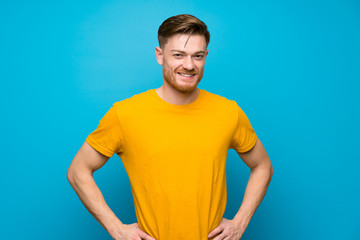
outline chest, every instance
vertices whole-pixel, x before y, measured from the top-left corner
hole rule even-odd
[[[215,152],[227,150],[234,132],[236,120],[229,114],[219,111],[201,111],[201,114],[197,111],[184,113],[179,112],[145,111],[123,118],[121,124],[124,137],[124,151],[130,153],[144,154],[148,156],[155,156],[159,154],[172,154],[188,152],[190,153],[201,152]]]

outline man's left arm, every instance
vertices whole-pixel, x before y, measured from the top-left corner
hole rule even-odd
[[[230,240],[240,240],[256,210],[264,197],[270,182],[273,172],[272,164],[260,140],[258,138],[253,148],[249,151],[245,153],[237,153],[240,157],[251,170],[250,176],[245,191],[243,201],[235,217],[231,220],[223,218],[218,227],[211,231],[208,238],[216,237],[212,240],[219,240],[223,239]]]

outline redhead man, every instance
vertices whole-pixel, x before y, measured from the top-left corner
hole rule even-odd
[[[191,15],[183,14],[164,20],[158,31],[159,47],[155,48],[156,58],[163,71],[163,85],[115,103],[101,120],[96,130],[90,134],[76,155],[68,171],[68,179],[86,208],[109,233],[115,239],[200,240],[211,239],[237,240],[241,238],[250,220],[263,198],[270,182],[273,170],[271,162],[262,144],[256,135],[247,117],[237,103],[197,87],[203,76],[210,35],[204,22]],[[93,172],[102,167],[115,152],[121,158],[129,178],[134,199],[137,223],[128,225],[122,223],[107,205],[92,176]],[[235,149],[240,157],[251,170],[243,201],[236,215],[230,220],[223,218],[226,205],[226,156],[230,148]]]

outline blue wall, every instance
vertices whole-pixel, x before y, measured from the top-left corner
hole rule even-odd
[[[243,239],[300,239],[360,239],[360,214],[359,143],[360,101],[359,97],[360,65],[360,3],[354,0],[236,1],[191,1],[187,0],[123,1],[1,1],[0,6],[0,50],[1,158],[0,239],[111,239],[108,235],[84,208],[66,180],[67,168],[88,134],[95,129],[100,119],[113,103],[151,88],[158,88],[162,82],[161,68],[155,60],[154,48],[157,44],[157,28],[167,17],[182,13],[194,14],[207,23],[212,35],[204,78],[199,87],[237,101],[246,113],[272,159],[275,171],[268,193],[252,220]],[[94,176],[110,206],[124,223],[136,222],[129,183],[120,159],[116,155]],[[233,151],[229,151],[228,164],[228,188],[229,197],[226,217],[232,218],[241,202],[249,171]]]

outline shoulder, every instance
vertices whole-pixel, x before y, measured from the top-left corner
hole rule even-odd
[[[204,100],[209,103],[213,104],[214,106],[218,106],[230,108],[237,108],[238,106],[236,102],[237,101],[231,100],[229,99],[220,95],[201,89],[200,90],[203,95]]]
[[[122,109],[122,110],[130,108],[132,109],[135,108],[142,107],[151,100],[151,91],[154,89],[151,89],[144,92],[137,94],[125,99],[114,103],[113,105],[115,109]]]

